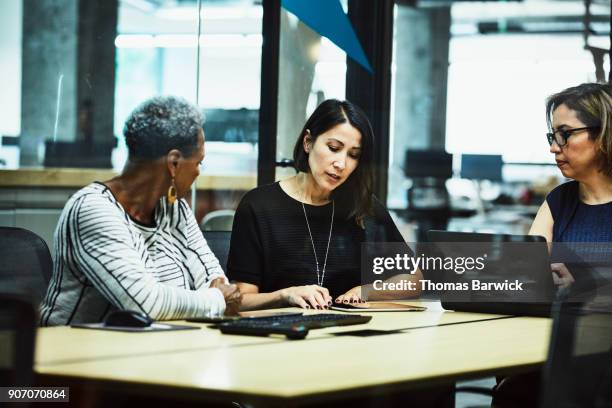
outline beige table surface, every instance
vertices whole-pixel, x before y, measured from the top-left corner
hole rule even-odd
[[[106,358],[140,355],[155,355],[180,351],[199,350],[231,345],[256,344],[284,341],[284,337],[272,338],[249,336],[234,336],[222,335],[219,331],[208,329],[208,325],[182,321],[170,322],[171,323],[196,326],[205,329],[180,332],[130,333],[79,329],[62,326],[38,329],[35,363],[40,367]],[[444,312],[437,302],[412,301],[407,303],[428,306],[427,312],[395,312],[359,313],[373,315],[373,320],[366,325],[339,327],[321,330],[311,330],[308,339],[332,332],[349,331],[362,328],[387,330],[400,328],[435,325],[489,319],[496,316],[487,314]],[[278,311],[304,311],[296,308],[285,308]],[[325,313],[342,313],[333,311],[325,311]],[[307,314],[318,313],[310,310]]]
[[[306,339],[293,341],[280,337],[260,337],[225,335],[202,325],[203,330],[150,333],[125,333],[56,327],[39,329],[35,369],[43,378],[58,378],[75,382],[109,384],[147,391],[156,390],[192,398],[247,398],[279,400],[319,399],[335,395],[352,395],[377,389],[403,390],[413,387],[454,381],[458,379],[518,371],[535,366],[545,361],[551,324],[550,319],[523,317],[505,318],[501,316],[443,311],[435,306],[424,312],[403,312],[371,313],[375,317],[366,325],[340,327],[312,330]],[[336,336],[332,333],[366,328],[383,330],[404,329],[401,333],[366,337]]]

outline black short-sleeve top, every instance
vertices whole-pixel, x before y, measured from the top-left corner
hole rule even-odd
[[[360,269],[361,243],[371,240],[394,242],[403,242],[402,237],[385,208],[376,199],[374,215],[367,221],[365,230],[358,225],[353,218],[349,219],[347,209],[331,203],[319,206],[303,204],[286,194],[278,182],[253,189],[245,195],[238,206],[233,225],[227,268],[228,279],[257,285],[262,293],[270,292],[288,287],[315,284],[322,280],[322,285],[328,289],[333,298],[361,284]],[[319,276],[317,277],[315,253],[319,264]],[[332,232],[330,237],[332,209],[334,213]],[[325,264],[328,241],[329,248]],[[326,272],[323,276],[323,264]]]

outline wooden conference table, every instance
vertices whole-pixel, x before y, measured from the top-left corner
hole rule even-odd
[[[331,401],[336,399],[449,384],[459,380],[498,374],[511,374],[531,369],[545,362],[552,320],[546,318],[518,317],[444,311],[435,302],[424,312],[377,312],[368,324],[312,330],[305,340],[287,340],[283,337],[261,337],[224,335],[202,323],[202,330],[144,333],[130,333],[77,329],[62,327],[43,328],[38,331],[35,370],[43,383],[83,386],[149,396],[154,395],[180,399],[247,401],[281,405]],[[334,335],[362,329],[389,330],[404,329],[398,333],[363,337]]]

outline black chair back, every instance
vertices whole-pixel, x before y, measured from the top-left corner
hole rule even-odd
[[[0,287],[3,292],[18,293],[24,294],[30,297],[36,302],[40,302],[44,297],[52,272],[52,259],[48,248],[44,240],[34,233],[25,229],[9,227],[0,227]]]
[[[543,376],[542,407],[549,408],[580,407],[612,407],[612,309],[609,304],[604,307],[600,304],[595,307],[588,305],[577,306],[571,303],[559,303],[554,306],[553,314],[554,320],[548,359]]]
[[[33,385],[33,362],[37,316],[36,310],[32,300],[22,295],[10,293],[0,293],[0,385],[5,386],[17,386],[24,387]]]
[[[229,252],[231,235],[231,231],[203,231],[203,235],[212,251],[218,259],[223,270],[226,271],[228,256]]]

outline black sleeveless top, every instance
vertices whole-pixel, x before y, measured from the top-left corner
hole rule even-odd
[[[579,184],[575,180],[558,186],[546,198],[554,221],[553,232],[553,240],[555,244],[551,251],[551,263],[564,263],[577,281],[571,290],[577,295],[590,297],[597,292],[599,288],[609,286],[612,275],[612,202],[596,205],[589,205],[582,202],[579,196]]]
[[[553,242],[612,242],[612,202],[596,205],[589,205],[582,202],[579,197],[579,184],[575,180],[558,186],[549,193],[546,199],[554,221],[553,232]]]

